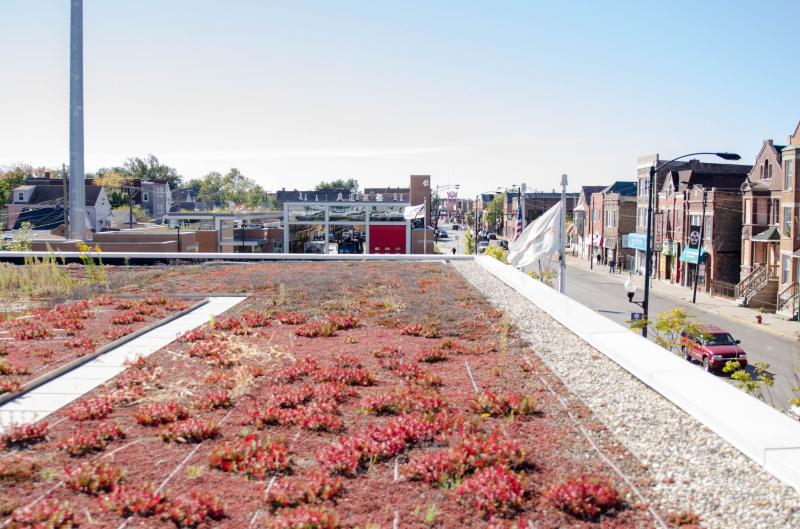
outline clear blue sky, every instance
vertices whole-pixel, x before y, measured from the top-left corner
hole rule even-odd
[[[800,119],[796,104],[800,81],[795,3],[742,1],[604,2],[400,1],[85,0],[85,47],[86,169],[121,163],[126,157],[153,153],[189,178],[235,166],[267,188],[307,188],[322,179],[355,177],[364,185],[403,185],[411,173],[430,173],[434,184],[461,182],[464,195],[525,181],[530,188],[554,188],[565,171],[573,186],[634,178],[637,156],[658,152],[664,156],[705,149],[736,151],[751,163],[765,137],[783,142]],[[23,162],[54,166],[68,160],[68,72],[69,0],[0,0],[0,164]]]

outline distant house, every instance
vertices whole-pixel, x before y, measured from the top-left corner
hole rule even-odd
[[[193,189],[186,188],[182,189],[176,189],[175,192],[170,211],[172,212],[189,211],[196,211],[198,206],[197,195]]]
[[[167,181],[135,181],[134,186],[136,190],[133,197],[134,203],[140,206],[147,212],[148,216],[154,219],[162,218],[170,212],[172,204],[171,192]]]
[[[22,222],[31,222],[33,229],[52,229],[63,223],[63,215],[64,193],[62,180],[31,178],[23,185],[14,188],[6,205],[8,213],[8,226],[13,229],[18,228]],[[86,213],[86,224],[88,229],[97,232],[109,229],[111,225],[111,206],[107,196],[102,187],[93,185],[85,185]]]

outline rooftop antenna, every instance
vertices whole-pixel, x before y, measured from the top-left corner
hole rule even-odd
[[[70,138],[69,193],[69,210],[71,214],[68,237],[72,239],[83,240],[85,235],[85,193],[84,152],[84,119],[83,96],[83,0],[71,0],[70,37],[70,120],[69,128]]]

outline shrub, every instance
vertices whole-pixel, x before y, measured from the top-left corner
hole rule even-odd
[[[294,480],[278,480],[265,496],[265,501],[274,509],[286,507],[295,507],[301,504],[321,502],[332,499],[342,492],[342,478],[332,477],[321,471],[316,471],[308,475],[299,477]]]
[[[491,516],[498,514],[508,514],[519,509],[524,498],[525,488],[519,476],[503,467],[498,465],[479,470],[473,475],[466,479],[456,491],[458,496],[469,496],[471,505],[485,514]]]
[[[278,441],[273,441],[267,437],[261,439],[253,433],[244,438],[226,443],[213,449],[210,458],[210,466],[226,472],[242,473],[252,478],[263,479],[267,474],[288,469],[288,448],[284,442]]]
[[[220,520],[226,517],[224,503],[216,496],[208,492],[191,492],[189,495],[178,498],[172,502],[165,516],[170,520],[178,527],[195,527],[209,520]]]
[[[25,321],[17,326],[12,335],[17,340],[23,341],[25,340],[44,339],[52,336],[52,331],[48,328],[38,323],[30,321]]]
[[[414,356],[414,359],[418,362],[423,362],[432,363],[446,361],[448,357],[447,351],[441,348],[431,348],[433,349],[428,349],[417,352]]]
[[[24,454],[17,453],[6,456],[0,456],[0,481],[22,481],[35,477],[41,466],[38,460],[32,458]]]
[[[145,404],[136,409],[134,413],[134,418],[137,423],[146,426],[157,426],[185,419],[189,416],[188,410],[182,405],[174,401],[168,401],[170,402]]]
[[[267,524],[268,529],[338,529],[338,517],[334,510],[318,507],[307,507],[303,506],[294,509],[282,510],[271,520]]]
[[[92,429],[86,430],[81,429],[70,434],[57,443],[58,448],[64,450],[73,457],[79,457],[91,452],[104,451],[110,441],[121,439],[125,437],[125,433],[116,422],[100,423]]]
[[[166,442],[195,443],[208,439],[214,438],[218,436],[220,432],[220,426],[216,423],[210,420],[202,419],[189,419],[184,421],[171,423],[161,429],[161,437]]]
[[[6,527],[9,529],[70,529],[78,526],[74,519],[75,517],[70,505],[51,498],[47,498],[29,507],[15,509],[12,514],[10,522]]]
[[[512,392],[504,394],[496,394],[490,391],[485,391],[475,396],[470,405],[474,412],[494,416],[529,415],[536,413],[536,400],[531,396]]]
[[[145,482],[137,485],[127,484],[122,484],[109,493],[100,497],[100,503],[104,510],[116,513],[125,518],[135,516],[147,517],[163,513],[168,506],[168,499],[167,494],[158,491],[153,483]]]
[[[370,386],[374,384],[375,380],[374,375],[365,369],[359,368],[348,368],[332,367],[334,368],[320,369],[313,373],[315,380],[319,382],[329,382],[352,386]]]
[[[321,337],[331,337],[336,334],[337,326],[329,322],[312,321],[299,325],[294,332],[297,336],[310,338]]]
[[[104,337],[112,341],[122,338],[122,337],[132,333],[133,329],[130,327],[119,327],[115,328],[111,328],[103,332]]]
[[[281,324],[292,325],[299,325],[304,323],[308,320],[307,316],[301,313],[295,312],[276,313],[275,317]]]
[[[186,332],[178,337],[178,341],[182,343],[188,343],[195,342],[208,339],[208,335],[204,329],[200,328],[197,328]]]
[[[23,447],[38,443],[46,440],[47,432],[49,425],[46,421],[38,424],[15,425],[10,428],[8,432],[1,438],[6,447]]]
[[[593,520],[603,514],[620,507],[621,503],[618,493],[609,483],[585,476],[579,478],[561,482],[552,485],[543,491],[543,495],[559,509],[577,518],[585,520]]]
[[[358,326],[358,320],[354,316],[350,315],[334,313],[328,313],[326,317],[327,322],[333,326],[338,330],[348,330],[354,328]]]
[[[505,264],[507,263],[508,252],[499,246],[488,246],[484,252],[484,255],[492,257],[496,259]]]
[[[112,412],[112,404],[110,399],[106,396],[84,399],[73,405],[67,409],[66,414],[71,420],[82,421],[100,419],[107,417]]]
[[[122,469],[109,463],[103,462],[97,463],[85,463],[75,467],[65,467],[66,477],[64,481],[66,486],[70,489],[78,492],[82,492],[87,494],[96,495],[113,491],[124,480],[124,475]]]
[[[221,390],[209,391],[204,394],[197,405],[198,408],[207,410],[211,409],[230,408],[232,404],[230,393],[228,390],[223,389]]]
[[[0,380],[0,395],[7,393],[14,393],[20,391],[22,385],[18,381],[12,380]]]
[[[251,310],[243,313],[241,317],[246,326],[253,328],[268,326],[270,325],[270,319],[268,314],[255,310]]]

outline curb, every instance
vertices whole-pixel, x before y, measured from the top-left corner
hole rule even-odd
[[[65,364],[58,368],[28,382],[17,392],[0,395],[0,405],[6,404],[55,379],[143,335],[193,311],[208,303],[210,299],[206,297],[187,308],[170,315],[166,317],[96,349],[93,353],[83,356]]]

